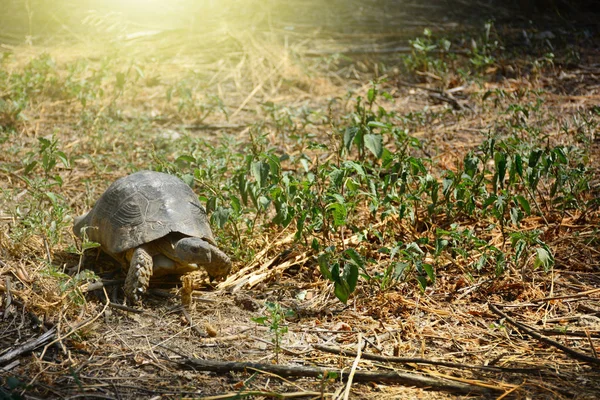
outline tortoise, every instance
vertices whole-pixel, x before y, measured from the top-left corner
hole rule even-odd
[[[211,278],[222,278],[229,273],[231,266],[230,258],[217,247],[207,217],[205,210],[190,187],[177,177],[164,173],[152,171],[140,171],[119,179],[111,184],[88,213],[75,218],[73,230],[76,235],[81,238],[86,235],[89,240],[99,243],[103,251],[124,265],[128,270],[124,288],[127,301],[132,304],[139,303],[141,294],[148,288],[150,277],[171,274],[184,274],[204,267]]]

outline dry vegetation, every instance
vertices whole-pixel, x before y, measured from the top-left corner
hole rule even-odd
[[[41,398],[405,398],[487,397],[492,398],[598,398],[600,392],[600,263],[598,154],[600,56],[596,17],[558,9],[529,21],[512,10],[477,2],[432,2],[425,4],[390,1],[284,2],[247,1],[193,6],[181,0],[153,17],[107,10],[60,15],[62,8],[45,14],[36,2],[9,1],[14,25],[4,16],[6,31],[0,34],[0,362],[0,399]],[[139,308],[123,307],[123,272],[114,262],[74,238],[71,230],[73,217],[84,213],[114,179],[144,168],[174,173],[190,183],[208,209],[219,244],[235,261],[230,278],[212,287],[200,273],[155,283]],[[35,20],[52,14],[51,23]]]

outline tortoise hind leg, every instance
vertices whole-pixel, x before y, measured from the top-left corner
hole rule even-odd
[[[151,254],[143,247],[138,247],[138,248],[131,250],[127,253],[127,258],[129,261],[129,267],[124,287],[125,296],[128,303],[132,305],[139,303],[141,294],[145,292],[149,285],[150,279],[153,269],[153,263]]]

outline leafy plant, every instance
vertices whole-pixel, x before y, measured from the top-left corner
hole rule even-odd
[[[345,304],[356,288],[358,281],[359,273],[359,269],[365,271],[365,260],[353,249],[348,249],[342,253],[342,257],[336,257],[333,248],[329,248],[318,256],[318,262],[320,269],[322,275],[326,278],[334,283],[334,292],[337,298]]]
[[[20,400],[25,398],[19,393],[23,391],[27,388],[26,383],[22,381],[18,378],[14,376],[9,376],[5,378],[0,378],[0,384],[3,386],[0,386],[0,400]]]
[[[288,327],[285,323],[285,317],[291,317],[294,315],[293,311],[289,309],[282,309],[280,304],[276,302],[266,302],[265,304],[268,315],[251,318],[254,323],[267,326],[268,324],[270,331],[274,334],[272,341],[274,345],[275,358],[276,362],[280,362],[278,357],[281,350],[281,344],[283,337],[288,331]]]
[[[426,27],[423,32],[423,36],[409,41],[412,48],[411,53],[404,57],[404,64],[409,71],[414,72],[427,72],[437,74],[443,76],[447,74],[449,66],[448,63],[448,53],[452,43],[447,39],[443,38],[439,39],[434,39],[432,31]]]

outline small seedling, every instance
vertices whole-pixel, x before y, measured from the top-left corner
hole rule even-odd
[[[272,343],[274,344],[275,359],[278,364],[279,360],[279,354],[281,351],[281,345],[283,337],[288,331],[288,327],[285,323],[285,318],[294,316],[293,310],[287,309],[283,309],[279,303],[275,302],[266,302],[265,306],[268,313],[269,314],[264,316],[251,318],[253,322],[261,325],[268,326],[273,335]]]

